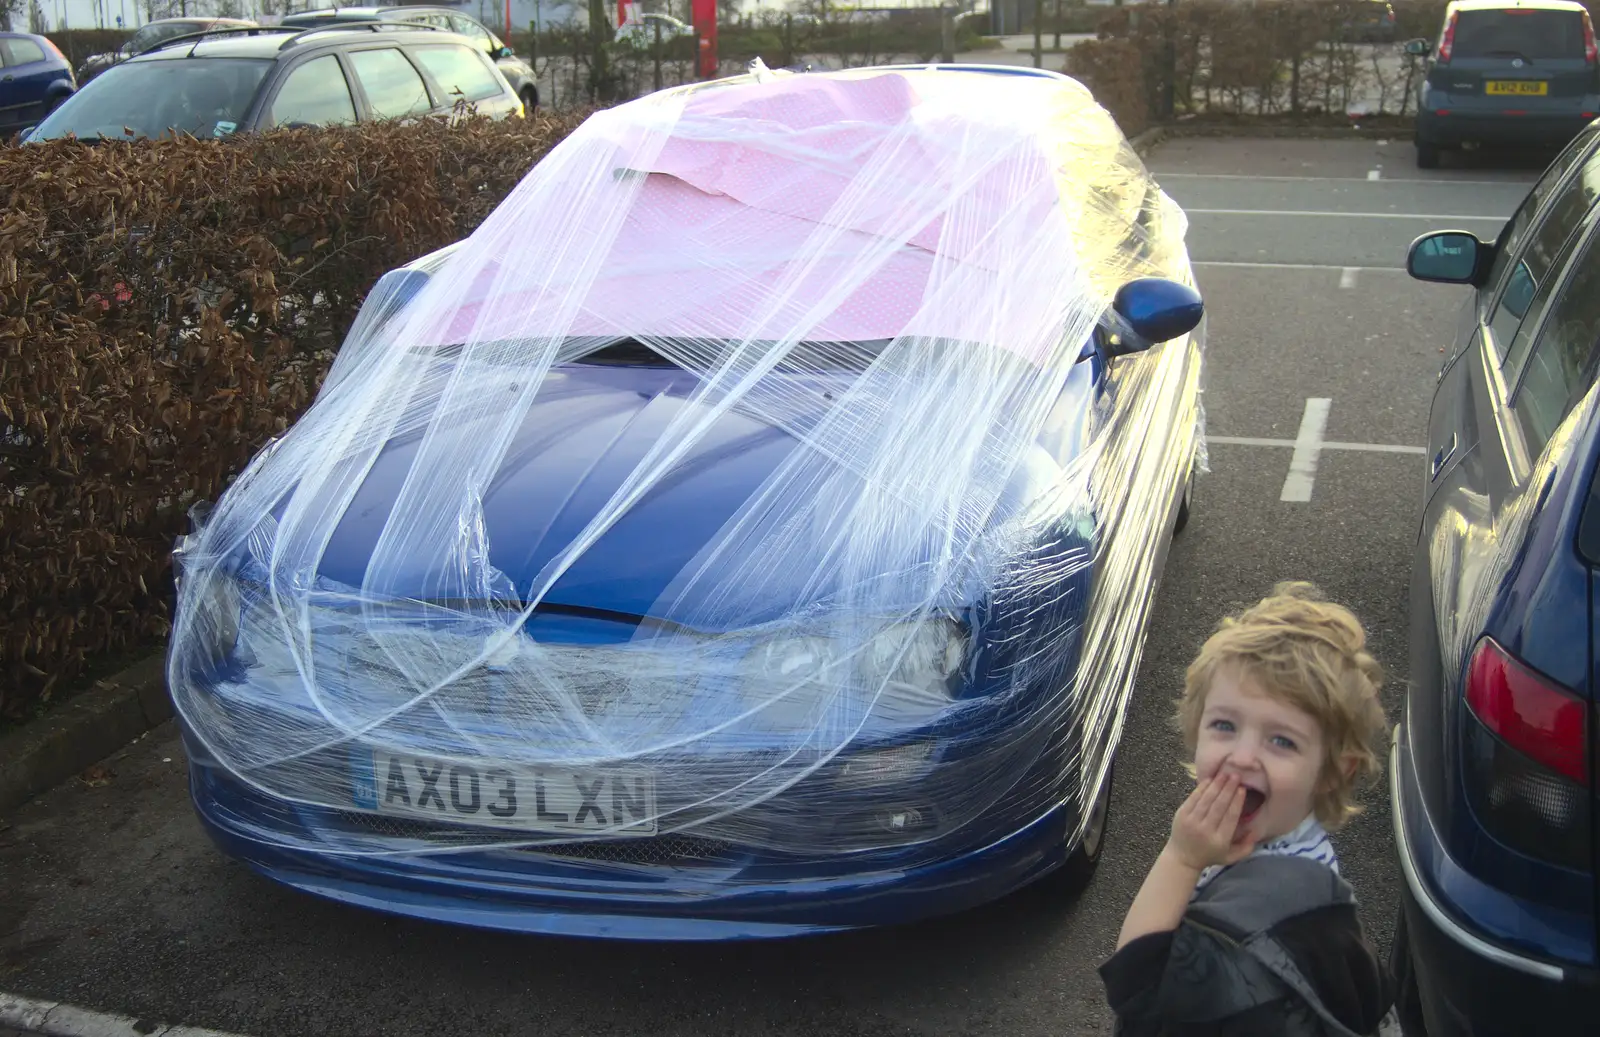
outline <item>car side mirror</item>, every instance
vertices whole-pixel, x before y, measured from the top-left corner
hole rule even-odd
[[[1407,271],[1413,278],[1429,282],[1478,286],[1480,282],[1480,270],[1491,249],[1469,232],[1459,231],[1440,231],[1418,237],[1410,246],[1407,257]]]
[[[1432,48],[1429,42],[1424,39],[1414,39],[1406,42],[1403,46],[1403,52],[1408,55],[1418,57],[1427,57],[1431,52]]]
[[[1186,335],[1198,326],[1204,315],[1203,297],[1193,288],[1178,282],[1160,278],[1141,278],[1124,284],[1113,298],[1112,309],[1126,324],[1139,342],[1114,334],[1107,338],[1109,355],[1120,355],[1133,352]]]

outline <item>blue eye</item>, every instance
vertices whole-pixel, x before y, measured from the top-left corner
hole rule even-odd
[[[1224,719],[1215,719],[1208,725],[1211,729],[1227,733],[1231,733],[1234,729],[1234,725],[1231,721]]]
[[[1272,742],[1282,747],[1292,751],[1297,750],[1297,745],[1291,738],[1281,735],[1273,737]]]

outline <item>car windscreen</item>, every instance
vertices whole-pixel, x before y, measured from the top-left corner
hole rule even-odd
[[[1469,10],[1458,12],[1451,62],[1464,58],[1518,58],[1534,62],[1544,59],[1583,59],[1585,55],[1584,32],[1581,11],[1523,9]]]
[[[183,58],[179,59],[131,61],[107,71],[67,101],[40,125],[30,140],[54,139],[73,135],[81,139],[124,139],[181,133],[203,138],[228,136],[237,130],[272,63],[271,59]]]

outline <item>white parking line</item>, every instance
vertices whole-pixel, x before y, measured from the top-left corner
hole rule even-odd
[[[1369,181],[1378,181],[1381,177],[1381,169],[1373,169],[1368,171],[1366,178]]]
[[[1398,444],[1379,444],[1333,441],[1325,441],[1320,444],[1322,450],[1334,450],[1399,454],[1425,456],[1427,452],[1424,447]],[[1293,448],[1297,446],[1297,440],[1274,438],[1225,436],[1208,434],[1205,438],[1207,444],[1234,445],[1279,448]]]
[[[1362,182],[1374,179],[1370,174],[1366,177],[1299,176],[1165,172],[1151,173],[1158,181],[1162,179],[1183,179],[1306,182]],[[1389,184],[1424,184],[1428,185],[1451,184],[1474,186],[1503,186],[1520,188],[1525,191],[1533,181],[1497,180],[1493,181],[1402,178],[1382,182]]]
[[[1192,265],[1197,267],[1250,268],[1303,270],[1308,271],[1343,271],[1349,269],[1377,272],[1405,273],[1404,267],[1384,266],[1372,266],[1350,267],[1328,264],[1307,264],[1240,261],[1218,261],[1192,260]]]
[[[1307,398],[1301,425],[1296,439],[1289,469],[1279,499],[1290,502],[1310,502],[1315,474],[1332,398]]]
[[[1352,289],[1356,287],[1358,268],[1354,267],[1346,267],[1341,270],[1339,285],[1339,289]]]
[[[1394,220],[1424,220],[1434,222],[1459,221],[1470,221],[1504,223],[1509,217],[1500,216],[1453,214],[1432,214],[1297,210],[1275,210],[1184,208],[1186,214],[1309,217],[1389,219]]]

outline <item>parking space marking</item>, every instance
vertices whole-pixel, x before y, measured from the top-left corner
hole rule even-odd
[[[1198,267],[1212,266],[1227,268],[1247,268],[1282,269],[1312,271],[1341,271],[1349,269],[1380,272],[1405,273],[1404,267],[1384,266],[1367,266],[1347,267],[1330,264],[1307,264],[1246,261],[1222,261],[1192,260],[1191,265]]]
[[[1299,210],[1273,210],[1186,208],[1185,212],[1189,214],[1255,216],[1319,217],[1336,218],[1358,218],[1404,220],[1424,220],[1432,222],[1457,221],[1475,221],[1502,224],[1510,217],[1506,216],[1451,214],[1423,214],[1392,212],[1354,212]]]
[[[1370,174],[1365,178],[1360,177],[1302,176],[1234,174],[1192,173],[1152,171],[1152,175],[1159,179],[1199,179],[1297,182],[1363,182],[1374,179]],[[1533,180],[1470,180],[1404,178],[1384,182],[1411,185],[1415,184],[1481,186],[1512,186],[1526,188]]]
[[[1310,502],[1315,474],[1331,404],[1331,398],[1307,398],[1300,428],[1295,442],[1289,470],[1279,500],[1290,502]]]
[[[1344,267],[1341,271],[1339,286],[1340,289],[1352,289],[1356,287],[1358,267]]]
[[[1320,445],[1321,450],[1332,450],[1425,456],[1427,452],[1424,447],[1398,444],[1380,444],[1334,441],[1323,441]],[[1263,437],[1245,437],[1214,435],[1207,434],[1205,438],[1206,444],[1251,446],[1275,448],[1293,448],[1297,446],[1297,440]]]

